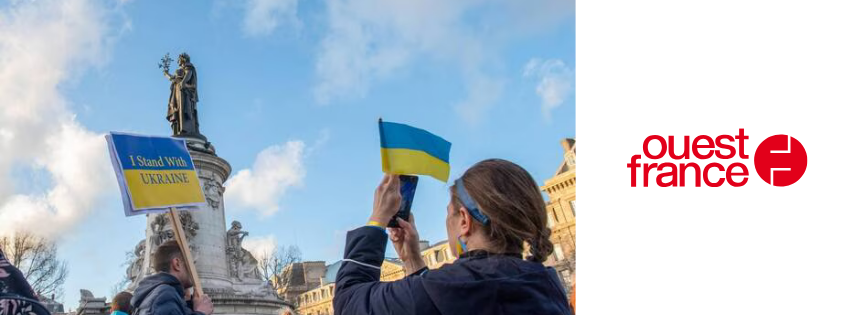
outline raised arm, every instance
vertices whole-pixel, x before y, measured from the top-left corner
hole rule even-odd
[[[380,282],[380,275],[388,238],[385,228],[399,208],[401,201],[398,176],[386,174],[375,192],[373,210],[367,225],[348,232],[347,236],[343,262],[336,276],[336,292],[333,299],[335,314],[393,314],[436,313],[436,309],[422,287],[421,273],[414,273],[401,280],[392,282]]]
[[[336,276],[336,291],[333,299],[335,314],[412,314],[427,311],[435,307],[424,293],[419,294],[415,292],[425,292],[417,289],[421,284],[419,275],[412,275],[400,280],[391,282],[380,282],[380,268],[382,263],[387,242],[387,235],[383,230],[372,226],[366,226],[348,232],[343,262]]]

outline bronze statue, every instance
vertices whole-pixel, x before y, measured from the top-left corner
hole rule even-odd
[[[189,54],[183,53],[178,56],[178,68],[173,75],[169,73],[169,67],[172,60],[167,53],[163,58],[160,66],[163,70],[165,77],[169,79],[171,83],[171,91],[168,104],[167,119],[171,124],[172,130],[174,136],[200,136],[197,109],[198,96],[197,87],[197,73],[194,66],[190,61]]]

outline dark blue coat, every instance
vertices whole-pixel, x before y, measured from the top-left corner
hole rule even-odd
[[[379,282],[381,267],[387,242],[387,235],[383,230],[373,227],[362,227],[348,232],[343,264],[336,275],[336,289],[333,302],[335,313],[339,315],[356,314],[562,314],[574,314],[568,304],[566,294],[554,269],[515,257],[499,255],[479,255],[465,256],[436,270],[423,270],[395,282]]]
[[[184,299],[184,291],[183,287],[177,278],[167,273],[161,272],[149,276],[141,280],[132,297],[131,304],[135,308],[134,315],[205,315],[202,313],[193,311]]]
[[[46,308],[38,299],[35,293],[21,271],[9,262],[6,258],[1,248],[0,250],[0,314],[11,315],[51,315],[51,311]]]

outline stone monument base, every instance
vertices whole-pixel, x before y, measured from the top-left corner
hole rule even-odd
[[[215,148],[204,138],[180,136],[186,140],[206,203],[194,211],[181,211],[180,216],[183,230],[186,234],[204,292],[210,296],[213,302],[215,315],[285,315],[289,309],[291,315],[293,307],[277,296],[270,284],[263,280],[259,273],[257,259],[242,246],[242,241],[248,234],[238,221],[233,221],[230,230],[226,229],[223,194],[225,189],[223,184],[229,177],[231,170],[229,163],[215,154]],[[162,214],[154,213],[147,216],[145,239],[140,241],[134,251],[136,258],[127,270],[128,278],[132,281],[129,290],[133,290],[142,278],[155,272],[150,267],[153,255],[159,245],[174,238],[174,227],[170,219]]]
[[[274,293],[268,292],[240,292],[235,290],[214,288],[209,290],[205,289],[205,293],[210,296],[214,304],[214,315],[254,315],[258,314],[265,315],[276,315],[283,314],[288,309],[294,308],[277,297]]]

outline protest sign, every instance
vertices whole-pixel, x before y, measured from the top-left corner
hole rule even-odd
[[[194,165],[184,140],[178,138],[142,136],[114,132],[106,136],[113,165],[117,176],[124,203],[125,215],[129,216],[151,212],[159,212],[174,207],[182,210],[204,205],[205,201]]]
[[[177,138],[147,136],[112,132],[106,137],[112,163],[118,180],[126,216],[155,212],[168,211],[177,243],[180,246],[184,261],[193,281],[196,295],[204,294],[200,281],[177,210],[196,209],[206,203],[198,177],[185,140]]]

